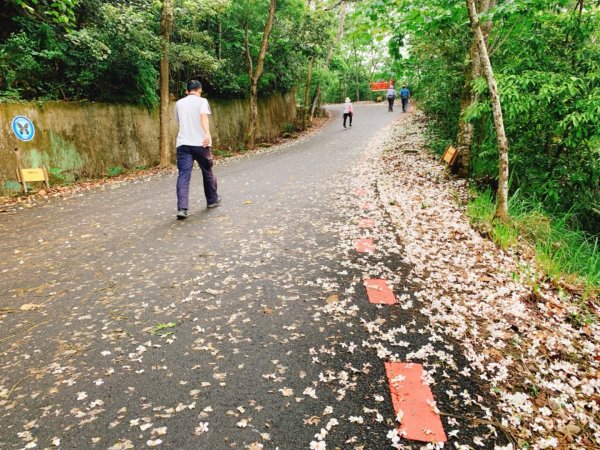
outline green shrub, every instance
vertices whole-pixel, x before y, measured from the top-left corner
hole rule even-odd
[[[563,213],[559,215],[549,215],[540,203],[533,203],[521,195],[519,190],[510,198],[509,205],[510,223],[498,222],[494,217],[496,204],[494,195],[490,189],[482,191],[472,191],[472,197],[467,206],[467,214],[476,228],[486,234],[500,247],[505,249],[515,246],[521,237],[535,248],[537,264],[552,279],[563,279],[570,283],[583,284],[589,294],[597,293],[600,288],[600,250],[599,239],[574,226],[571,213]]]
[[[61,185],[67,185],[72,183],[76,180],[74,174],[68,171],[64,171],[62,168],[54,167],[49,167],[48,171],[51,181],[57,180]]]
[[[119,175],[123,173],[124,171],[125,170],[121,167],[119,166],[115,166],[108,169],[107,175],[110,177],[114,177]]]
[[[294,123],[288,122],[286,122],[283,126],[282,132],[283,131],[284,133],[288,133],[290,134],[295,132],[296,130]]]

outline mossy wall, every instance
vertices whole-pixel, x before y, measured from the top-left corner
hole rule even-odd
[[[159,164],[159,134],[158,111],[134,105],[81,102],[0,103],[0,191],[18,188],[15,182],[17,166],[26,167],[47,167],[55,180],[71,180],[83,177],[98,177],[106,175],[114,168],[150,167]],[[211,127],[214,147],[238,149],[243,144],[245,128],[247,123],[247,100],[214,100],[209,98],[212,112]],[[257,140],[269,140],[278,136],[286,123],[294,122],[296,114],[295,95],[291,92],[286,94],[276,94],[259,99],[258,108],[259,114]],[[21,142],[14,135],[11,128],[12,119],[18,115],[29,117],[35,125],[35,137],[30,142]],[[171,141],[174,149],[177,124],[171,119]]]

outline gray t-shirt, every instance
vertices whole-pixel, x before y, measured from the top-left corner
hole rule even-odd
[[[387,97],[395,97],[396,95],[396,90],[395,92],[394,88],[389,88],[387,91]]]
[[[193,146],[203,146],[203,142],[205,137],[205,133],[202,127],[200,119],[200,114],[211,114],[210,108],[208,102],[205,98],[190,94],[176,102],[175,109],[175,118],[179,125],[179,129],[176,144],[177,147],[184,145]]]

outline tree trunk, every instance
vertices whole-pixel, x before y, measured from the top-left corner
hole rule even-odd
[[[353,46],[355,61],[355,82],[356,84],[355,88],[356,96],[355,100],[356,102],[360,101],[359,77],[359,66],[357,54],[356,42],[354,40],[353,42]]]
[[[255,137],[257,125],[257,117],[258,113],[257,106],[257,84],[253,82],[250,89],[249,104],[249,109],[248,124],[246,134],[246,139],[245,144],[247,149],[251,149],[254,148],[255,142]]]
[[[277,0],[270,0],[269,16],[264,30],[260,49],[255,69],[253,75],[251,72],[250,81],[249,115],[245,143],[247,148],[250,149],[254,148],[256,131],[257,117],[257,85],[264,68],[264,61],[268,45],[269,36],[275,19],[275,14],[277,6]],[[246,37],[247,52],[251,62],[248,43],[247,32]]]
[[[469,59],[468,68],[465,75],[465,80],[461,100],[460,111],[457,135],[457,150],[459,155],[458,166],[458,175],[462,177],[467,177],[469,172],[470,161],[474,135],[474,124],[464,120],[465,113],[469,107],[478,101],[478,94],[472,88],[472,82],[478,78],[481,74],[480,70],[479,55],[477,48],[477,43],[474,38],[469,53]]]
[[[376,68],[376,56],[377,56],[375,48],[371,47],[371,62],[369,76],[369,83],[373,82],[373,78]]]
[[[160,166],[168,166],[171,162],[171,155],[169,139],[169,63],[169,43],[173,25],[173,10],[171,0],[162,0],[161,21],[160,31],[161,37],[160,81],[160,101],[159,124],[160,131],[159,144]]]
[[[307,76],[303,104],[303,113],[302,124],[304,130],[307,126],[308,114],[308,108],[310,89],[313,68],[314,62],[314,57],[311,57],[309,61],[308,71]]]
[[[487,81],[492,108],[494,124],[497,137],[497,141],[499,157],[499,169],[497,199],[496,217],[502,220],[508,220],[508,177],[509,173],[508,148],[508,143],[504,127],[502,109],[497,86],[487,49],[487,45],[480,25],[478,15],[475,4],[475,0],[466,0],[473,34],[477,42],[482,69]]]
[[[469,58],[461,100],[460,111],[457,135],[458,166],[458,170],[457,174],[462,177],[468,176],[475,131],[475,125],[471,122],[465,122],[464,117],[467,110],[479,100],[479,94],[472,89],[472,83],[482,75],[480,56],[478,50],[477,40],[473,37],[469,53]],[[496,0],[479,0],[479,12],[484,13],[496,4]],[[481,25],[482,31],[486,44],[492,27],[491,21],[487,21]]]
[[[335,50],[343,34],[344,28],[345,17],[346,9],[346,5],[343,0],[340,5],[340,19],[337,30],[336,37],[329,50],[324,66],[326,70],[329,66]],[[319,82],[316,87],[315,93],[313,96],[312,104],[310,114],[310,118],[311,122],[314,117],[320,99],[321,87]]]
[[[217,57],[220,62],[222,59],[222,23],[220,19],[219,18],[218,25],[218,44]]]

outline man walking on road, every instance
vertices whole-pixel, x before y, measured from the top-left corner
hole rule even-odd
[[[393,112],[393,108],[394,102],[396,96],[396,92],[394,88],[393,84],[390,84],[389,88],[387,91],[388,106],[388,110],[389,112]]]
[[[194,161],[198,162],[202,172],[204,189],[208,208],[213,208],[220,205],[221,199],[217,193],[217,180],[212,171],[213,161],[211,149],[212,141],[210,133],[208,115],[211,114],[207,99],[201,97],[202,85],[198,80],[190,80],[187,84],[187,96],[176,102],[175,113],[179,128],[176,145],[177,149],[177,165],[179,173],[177,180],[177,205],[178,209],[177,220],[187,219],[189,203],[189,187]]]
[[[402,103],[402,108],[403,112],[407,112],[410,94],[410,92],[407,88],[406,85],[403,85],[401,91],[400,90],[400,95]]]

